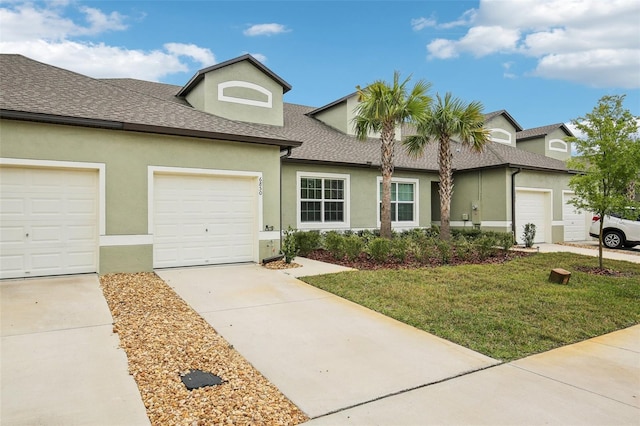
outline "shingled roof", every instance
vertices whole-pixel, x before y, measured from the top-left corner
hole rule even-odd
[[[178,99],[167,99],[170,88],[163,84],[126,80],[114,84],[115,80],[100,80],[32,60],[21,55],[0,55],[0,117],[124,130],[176,135],[284,146],[299,146],[300,143],[271,132],[265,127],[229,120],[196,110]],[[152,86],[154,92],[144,91]]]
[[[0,117],[65,123],[69,120],[77,120],[70,124],[241,141],[293,147],[292,153],[285,161],[376,168],[380,166],[380,141],[372,138],[363,141],[339,131],[313,117],[313,113],[323,108],[284,103],[284,123],[282,127],[233,121],[195,110],[184,99],[176,96],[182,90],[180,86],[130,79],[95,79],[28,59],[19,55],[0,55]],[[489,143],[482,153],[477,153],[455,142],[452,147],[454,170],[459,171],[498,167],[511,167],[562,172],[569,172],[564,162],[541,155],[497,143]],[[395,161],[396,169],[437,172],[437,144],[429,144],[420,158],[413,158],[407,154],[401,143],[397,142]],[[505,114],[516,128],[521,128],[506,111],[502,110],[484,115],[486,120]],[[530,130],[538,132],[542,129],[561,126],[553,125]]]
[[[557,123],[549,125],[533,128],[517,132],[516,135],[516,140],[525,140],[534,138],[543,137],[556,130],[559,129],[563,130],[567,136],[574,136],[567,126],[563,123]]]

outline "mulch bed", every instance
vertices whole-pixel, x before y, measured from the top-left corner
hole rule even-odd
[[[583,266],[576,266],[575,269],[586,273],[594,275],[607,276],[617,277],[628,276],[629,274],[614,270],[606,268],[593,267]]]
[[[135,379],[152,425],[294,425],[308,421],[307,416],[301,411],[247,361],[201,317],[180,298],[167,284],[154,273],[121,273],[100,276],[101,285],[114,320],[113,331],[119,335],[120,345],[127,354],[129,372]],[[221,385],[188,390],[180,377],[193,370],[199,370],[219,376],[222,380]]]
[[[444,264],[440,258],[434,257],[429,258],[427,262],[420,262],[415,257],[408,255],[403,263],[395,259],[389,258],[385,261],[380,262],[373,259],[366,253],[362,253],[356,258],[352,260],[345,257],[341,259],[335,258],[329,251],[322,249],[316,249],[304,257],[314,260],[336,264],[361,270],[400,269],[413,269],[417,268],[442,266]],[[476,255],[463,258],[457,257],[454,253],[446,264],[451,265],[476,264],[501,264],[515,258],[530,256],[533,253],[521,251],[511,251],[497,250],[494,254],[483,259]]]

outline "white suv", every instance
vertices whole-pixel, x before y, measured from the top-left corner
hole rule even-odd
[[[640,244],[640,215],[636,215],[636,220],[630,219],[626,219],[615,213],[610,216],[605,216],[603,228],[603,245],[609,248],[633,247]],[[600,216],[593,216],[592,223],[589,232],[590,237],[599,238]]]

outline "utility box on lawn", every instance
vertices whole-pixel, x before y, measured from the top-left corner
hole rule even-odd
[[[549,278],[549,282],[561,284],[568,284],[569,280],[571,276],[571,272],[561,268],[554,268],[556,269],[552,269]]]

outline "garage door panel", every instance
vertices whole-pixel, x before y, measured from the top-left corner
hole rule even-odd
[[[0,202],[2,207],[0,233],[0,262],[3,266],[0,277],[7,278],[93,272],[97,271],[98,229],[98,173],[94,170],[79,170],[48,168],[0,167]]]
[[[154,181],[154,267],[164,267],[201,265],[253,261],[257,238],[257,196],[253,179],[240,177],[177,175],[156,175]]]
[[[568,194],[565,194],[563,198],[563,212],[564,234],[564,241],[581,241],[587,239],[587,213],[579,210],[568,202],[576,196]]]
[[[516,194],[516,217],[517,231],[516,240],[523,241],[524,226],[529,223],[536,224],[536,233],[534,238],[534,242],[539,243],[545,242],[547,231],[547,227],[550,227],[549,208],[550,210],[549,199],[550,193],[542,191],[525,191],[519,190]]]

